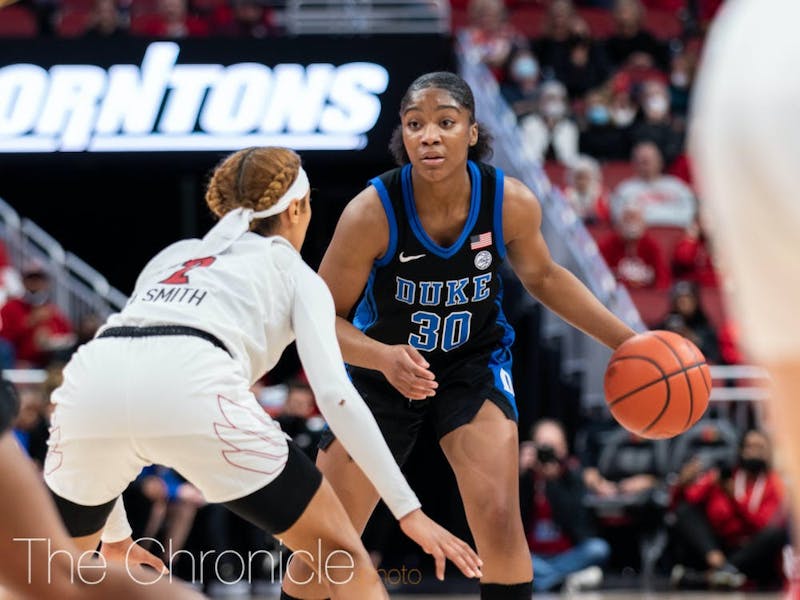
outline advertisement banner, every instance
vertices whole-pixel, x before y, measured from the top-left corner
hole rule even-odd
[[[410,81],[426,71],[453,69],[452,44],[448,37],[416,35],[351,38],[313,36],[259,40],[220,38],[157,41],[135,38],[105,42],[74,40],[1,41],[0,53],[0,161],[34,155],[65,156],[126,155],[144,160],[159,160],[165,153],[186,160],[258,145],[280,145],[333,158],[372,162],[385,159],[391,131],[397,125],[399,102]]]

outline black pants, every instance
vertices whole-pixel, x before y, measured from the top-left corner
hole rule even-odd
[[[788,543],[788,531],[785,527],[768,526],[758,532],[739,547],[727,547],[715,534],[701,506],[684,503],[677,508],[676,515],[675,532],[683,551],[682,561],[699,568],[708,568],[705,557],[710,551],[719,550],[725,554],[729,562],[750,578],[762,582],[774,582],[779,575],[776,571],[778,557],[783,546]]]

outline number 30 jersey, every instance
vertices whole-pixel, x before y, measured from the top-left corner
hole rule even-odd
[[[504,316],[501,305],[503,287],[498,270],[505,255],[502,225],[503,172],[491,166],[470,161],[467,166],[471,182],[470,210],[461,234],[450,247],[442,247],[427,235],[417,214],[411,178],[411,164],[392,170],[369,181],[379,194],[389,224],[389,241],[386,253],[375,261],[353,321],[355,326],[371,337],[387,344],[409,344],[423,353],[434,371],[475,356],[489,355],[503,362],[508,358],[514,335]]]

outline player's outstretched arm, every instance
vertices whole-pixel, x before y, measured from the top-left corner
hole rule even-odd
[[[439,580],[444,580],[446,559],[451,560],[466,576],[480,578],[482,577],[481,569],[483,562],[465,542],[453,535],[428,517],[420,510],[415,510],[399,520],[402,531],[413,540],[428,554],[434,558],[436,575]]]
[[[345,361],[349,364],[382,372],[390,383],[403,395],[411,399],[422,399],[433,396],[438,385],[428,363],[417,350],[408,345],[387,345],[371,338],[356,328],[347,318],[364,289],[375,261],[386,253],[389,242],[389,228],[385,213],[375,188],[370,186],[354,198],[345,209],[338,223],[332,240],[321,263],[319,273],[328,286],[333,297],[337,316],[336,323],[337,335]]]
[[[509,262],[526,290],[566,321],[613,349],[636,333],[606,308],[575,275],[553,261],[541,231],[542,214],[540,205],[534,194],[523,184],[515,179],[506,177],[503,212],[503,229]]]
[[[437,563],[437,573],[443,578],[445,557],[449,559],[468,577],[481,577],[480,560],[475,552],[460,540],[429,519],[420,509],[420,503],[401,472],[390,451],[373,416],[347,376],[335,332],[333,302],[324,282],[305,265],[299,265],[295,273],[297,289],[303,292],[296,294],[292,319],[296,335],[298,352],[321,412],[342,445],[371,482],[408,535],[434,556]]]

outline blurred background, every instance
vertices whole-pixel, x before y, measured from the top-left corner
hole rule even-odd
[[[68,358],[126,298],[142,265],[156,252],[178,238],[203,235],[212,222],[203,200],[204,185],[215,164],[229,152],[249,145],[285,145],[300,151],[313,185],[314,214],[303,255],[316,268],[344,206],[374,175],[393,167],[387,148],[403,92],[419,74],[450,69],[463,75],[475,92],[479,118],[495,137],[494,164],[530,185],[544,206],[544,234],[556,259],[576,273],[603,302],[634,327],[669,329],[691,338],[713,365],[714,388],[708,415],[684,436],[666,441],[641,440],[617,426],[606,409],[601,380],[610,352],[546,311],[507,274],[504,312],[516,329],[514,380],[520,412],[520,493],[538,591],[681,589],[780,590],[793,560],[788,547],[785,483],[771,441],[763,372],[750,365],[738,346],[737,327],[723,307],[724,266],[717,264],[685,148],[693,81],[707,32],[723,0],[274,0],[23,0],[0,9],[0,366],[21,391],[23,408],[14,430],[20,442],[40,465],[46,449],[50,395]],[[220,508],[212,506],[174,471],[153,465],[124,494],[135,533],[187,550],[172,563],[173,571],[216,597],[275,594],[285,549]],[[444,585],[434,581],[430,561],[403,537],[385,507],[378,509],[364,540],[393,593],[475,593],[477,586],[451,573]],[[255,387],[260,403],[312,457],[323,424],[293,350]],[[465,539],[470,539],[454,480],[430,430],[421,439],[404,470],[428,513]],[[237,561],[200,562],[200,551],[271,549],[244,577]]]

